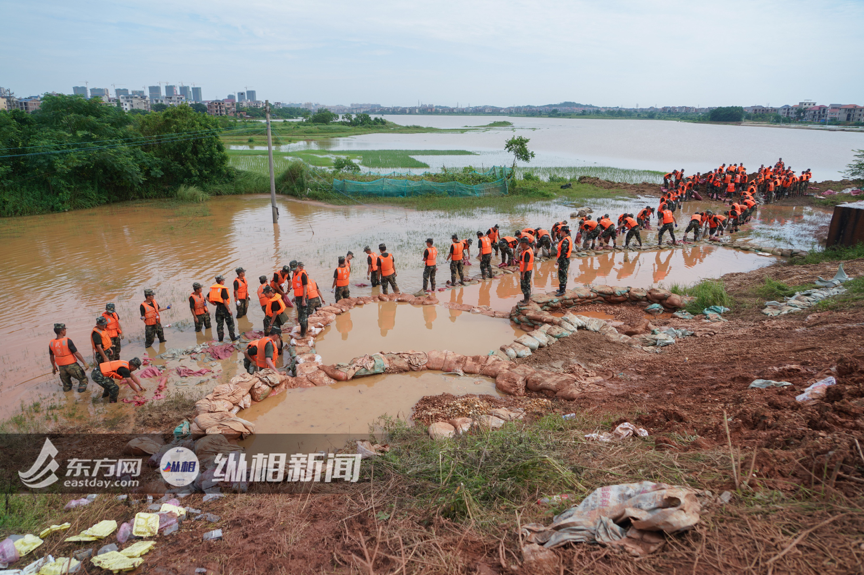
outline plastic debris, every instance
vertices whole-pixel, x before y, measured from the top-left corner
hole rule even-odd
[[[159,531],[163,531],[169,528],[174,525],[178,525],[178,518],[175,514],[171,513],[158,513],[159,521]]]
[[[703,309],[702,313],[706,316],[710,314],[722,314],[726,312],[730,311],[730,309],[723,306],[718,306],[710,306]]]
[[[564,414],[562,417],[562,419],[567,420],[573,420],[576,418],[576,414],[574,413],[570,413],[568,414]]]
[[[133,521],[132,534],[137,537],[149,537],[154,536],[158,533],[159,525],[159,514],[145,513],[137,513]]]
[[[207,502],[224,497],[224,494],[218,493],[212,493],[205,495],[203,498],[203,502]]]
[[[126,522],[121,524],[117,535],[117,541],[122,544],[126,542],[132,534],[132,522]]]
[[[114,572],[125,571],[130,571],[143,564],[143,559],[139,558],[131,558],[115,551],[91,558],[91,562],[98,567]]]
[[[64,575],[77,572],[80,568],[81,564],[80,561],[73,558],[59,557],[54,560],[43,565],[38,571],[38,575]]]
[[[127,557],[133,558],[140,557],[150,551],[156,544],[154,541],[139,541],[119,552]]]
[[[112,543],[102,547],[98,550],[96,554],[97,556],[102,555],[109,552],[118,551],[118,547],[116,544]]]
[[[585,434],[585,440],[604,442],[610,442],[616,439],[624,439],[632,436],[649,437],[648,431],[643,428],[639,428],[628,422],[625,422],[618,425],[611,433],[607,432]]]
[[[174,430],[173,434],[175,438],[183,438],[188,437],[191,433],[190,425],[188,421],[184,419]]]
[[[67,522],[59,525],[52,525],[40,532],[39,537],[44,539],[48,535],[55,532],[69,529],[71,527],[71,523]]]
[[[221,520],[221,517],[217,515],[209,513],[204,514],[197,518],[199,519],[203,519],[209,522],[217,522]]]
[[[86,559],[90,558],[93,554],[93,548],[86,548],[88,549],[83,549],[75,552],[73,556],[76,559],[83,562]]]
[[[117,529],[117,522],[113,520],[103,520],[77,535],[66,539],[65,542],[88,541],[94,541],[105,538]]]
[[[22,537],[14,541],[14,545],[20,557],[24,557],[43,544],[43,539],[31,534],[27,534]]]
[[[675,317],[681,319],[689,320],[695,318],[692,314],[685,310],[679,310],[672,314],[674,318]]]
[[[645,308],[644,312],[645,311],[652,314],[662,314],[665,310],[662,305],[657,303],[653,303]]]
[[[821,287],[836,287],[850,279],[843,269],[843,264],[841,263],[835,276],[830,280],[825,280],[820,275],[814,283]]]
[[[55,561],[54,557],[49,554],[31,563],[22,569],[20,570],[14,570],[10,572],[16,574],[20,573],[24,575],[34,575],[39,572],[41,568]]]
[[[222,529],[216,529],[208,532],[203,535],[203,540],[207,541],[210,540],[218,540],[222,539],[223,535]]]
[[[570,543],[593,542],[608,545],[620,545],[636,556],[646,555],[658,549],[665,540],[655,532],[672,533],[692,528],[699,522],[701,508],[694,491],[688,488],[670,486],[662,483],[643,482],[639,483],[609,486],[597,489],[580,503],[554,518],[552,524],[547,527],[540,524],[530,524],[523,526],[522,532],[528,542],[552,548]]]
[[[549,497],[545,497],[538,499],[536,503],[539,505],[557,505],[563,502],[572,500],[572,496],[565,494],[561,495],[556,495]]]
[[[21,557],[11,538],[5,538],[0,544],[0,563],[8,565],[17,561]]]
[[[778,381],[762,379],[756,379],[747,387],[752,388],[757,388],[762,389],[774,387],[785,387],[793,385],[788,382],[782,381]]]
[[[78,499],[72,500],[65,505],[64,508],[66,510],[72,509],[78,507],[89,505],[92,501],[86,498],[82,498]]]
[[[836,380],[832,375],[807,387],[802,394],[796,396],[796,400],[800,402],[823,398],[826,393],[828,387],[836,384]]]
[[[163,503],[159,511],[160,514],[165,513],[173,513],[178,517],[185,516],[186,513],[184,508],[179,506],[179,500],[173,499],[169,502]]]

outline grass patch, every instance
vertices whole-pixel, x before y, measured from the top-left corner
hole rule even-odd
[[[809,252],[807,256],[803,257],[791,258],[789,263],[793,265],[816,264],[828,261],[836,261],[858,259],[864,258],[864,243],[859,243],[853,246],[833,246],[821,250]]]
[[[497,121],[481,126],[477,126],[480,128],[497,128],[510,127],[514,125],[510,122],[506,121]]]
[[[859,306],[864,300],[864,276],[846,282],[842,285],[847,291],[845,293],[830,299],[821,301],[815,306],[817,310],[822,311],[840,309]]]
[[[731,309],[733,304],[733,299],[727,292],[723,280],[705,280],[691,286],[684,286],[677,284],[672,285],[670,292],[680,295],[693,297],[696,298],[686,306],[687,311],[693,314],[701,313],[705,308],[713,306],[722,306]]]
[[[180,202],[191,203],[203,203],[209,200],[209,194],[201,189],[195,186],[182,185],[175,191],[175,199]]]
[[[813,205],[825,207],[833,207],[838,205],[852,202],[861,201],[861,196],[853,196],[850,194],[839,194],[825,197],[818,197],[813,199]]]
[[[663,172],[596,166],[579,166],[577,167],[523,167],[517,168],[517,177],[524,177],[529,173],[545,181],[556,183],[577,182],[580,177],[593,177],[612,182],[631,184],[647,183],[652,184],[662,184],[663,178]]]

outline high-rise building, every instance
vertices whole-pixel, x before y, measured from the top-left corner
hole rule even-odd
[[[161,93],[161,86],[156,85],[158,86],[150,86],[148,87],[149,93],[149,97],[151,100],[155,98],[160,98],[162,94]]]
[[[241,103],[246,101],[246,92],[237,92],[237,103]]]
[[[129,95],[134,96],[144,97],[145,95],[145,91],[143,90],[131,90]]]
[[[87,99],[88,96],[88,88],[85,86],[74,86],[73,89],[73,95],[80,95]]]
[[[255,90],[248,90],[246,93],[247,100],[250,101],[257,101],[257,97],[256,92]]]
[[[236,101],[236,98],[234,94],[228,94],[226,100]]]
[[[195,102],[202,102],[202,91],[201,93],[202,88],[200,87],[193,87],[192,90],[192,101]]]
[[[187,101],[191,101],[190,87],[181,85],[179,89],[179,95],[183,96]]]
[[[167,97],[176,96],[178,95],[177,90],[175,85],[166,85],[165,88],[165,96]]]
[[[129,91],[128,89],[124,89],[120,88],[122,89],[115,89],[115,97],[119,99],[122,96],[127,96],[129,95]]]
[[[104,88],[94,88],[90,90],[90,99],[98,97],[105,99],[107,99],[109,95],[109,91]]]

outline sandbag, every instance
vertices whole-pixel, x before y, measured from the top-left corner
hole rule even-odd
[[[576,384],[573,384],[559,389],[556,393],[556,398],[567,400],[575,400],[582,392],[582,387]]]
[[[210,413],[199,413],[193,421],[200,428],[206,432],[207,429],[219,423],[224,420],[229,419],[233,417],[229,412],[212,412]]]
[[[251,407],[252,401],[251,394],[247,393],[241,400],[241,402],[236,406],[242,409],[247,409]]]
[[[321,366],[317,364],[313,363],[304,363],[296,366],[296,376],[300,377],[309,375],[319,370]]]
[[[427,368],[430,370],[441,370],[444,364],[446,356],[449,352],[445,350],[443,351],[434,350],[427,353]]]
[[[214,457],[220,453],[225,454],[233,452],[242,452],[243,448],[234,444],[229,443],[227,439],[224,435],[207,435],[197,440],[194,445],[193,450],[199,460],[203,462]]]
[[[212,394],[209,394],[195,403],[196,412],[201,413],[228,412],[235,406],[231,401],[224,399],[216,399],[212,397]]]
[[[540,347],[544,347],[548,346],[550,342],[545,333],[538,329],[526,334],[538,341],[540,345]]]
[[[316,386],[325,386],[335,384],[336,380],[328,376],[324,371],[319,369],[312,373],[306,375],[306,379],[312,383]]]
[[[496,388],[500,391],[507,394],[517,396],[523,396],[525,393],[525,388],[527,377],[533,374],[534,370],[527,366],[521,365],[513,367],[506,371],[502,371],[496,378]]]
[[[508,361],[506,361],[496,356],[490,356],[485,365],[481,369],[480,374],[489,377],[496,378],[501,372],[510,368],[512,364]]]
[[[572,332],[562,327],[556,326],[551,326],[546,332],[546,336],[551,336],[556,338],[560,338],[569,336]]]
[[[532,391],[557,393],[560,390],[573,385],[576,381],[576,377],[570,375],[544,371],[537,370],[535,373],[529,376],[526,381],[526,387]]]
[[[511,345],[502,345],[499,349],[505,353],[509,359],[516,359],[517,357],[516,351],[513,349]]]
[[[647,296],[650,301],[657,303],[661,303],[667,299],[667,298],[672,295],[668,290],[653,288],[647,291]]]
[[[269,368],[257,371],[255,376],[258,381],[267,385],[270,387],[275,387],[281,384],[289,376],[282,372],[281,372]]]
[[[479,374],[490,356],[480,355],[476,355],[474,356],[466,356],[464,364],[462,368],[463,372],[467,374]]]
[[[527,334],[517,338],[514,342],[522,345],[530,349],[532,352],[537,350],[540,346],[540,342],[536,339]],[[518,349],[517,354],[518,356]]]
[[[140,437],[134,438],[128,442],[124,448],[123,453],[127,455],[140,456],[147,455],[151,455],[157,452],[164,444],[160,436],[144,436]]]
[[[632,301],[644,301],[647,297],[647,290],[640,288],[632,288],[628,294],[628,298]]]
[[[406,360],[397,354],[384,354],[384,356],[387,360],[388,364],[387,368],[385,369],[385,373],[391,374],[407,372],[411,370],[410,366]]]
[[[299,355],[296,356],[298,364],[305,363],[312,363],[320,365],[323,363],[321,356],[313,353],[309,353],[305,354]]]
[[[228,438],[236,439],[239,438],[244,438],[254,433],[254,424],[236,416],[232,416],[217,423],[206,429],[206,435],[221,434]]]
[[[517,358],[523,358],[532,355],[532,352],[530,348],[515,341],[509,346],[515,353]]]
[[[261,401],[270,395],[272,388],[267,384],[259,380],[252,388],[250,392],[251,399],[256,402],[260,402]]]
[[[373,354],[355,358],[350,362],[358,368],[354,374],[353,378],[371,375],[375,375],[384,373],[388,365],[386,360],[382,354]]]
[[[442,367],[442,371],[447,372],[453,372],[462,371],[466,360],[466,356],[456,353],[449,353]]]
[[[675,294],[671,294],[666,300],[662,302],[662,305],[667,308],[674,309],[679,309],[684,307],[684,302],[680,295]]]
[[[353,371],[349,371],[343,370],[340,366],[345,364],[340,364],[338,365],[323,365],[319,366],[319,369],[324,372],[330,377],[336,381],[349,381],[354,375]]]

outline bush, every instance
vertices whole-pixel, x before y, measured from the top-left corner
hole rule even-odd
[[[686,308],[690,313],[697,314],[702,312],[705,308],[713,306],[721,306],[732,309],[733,301],[725,289],[725,283],[721,280],[705,280],[692,286],[687,286],[673,285],[670,290],[672,293],[694,297],[696,299],[689,303]]]
[[[276,187],[278,192],[282,194],[298,197],[305,195],[307,187],[307,167],[302,161],[298,160],[290,163],[284,172],[276,178]]]
[[[744,111],[742,107],[720,107],[712,110],[709,114],[709,120],[713,122],[741,122],[744,117]]]
[[[523,175],[523,180],[536,182],[541,180],[539,177],[535,175],[531,172],[525,172]]]
[[[348,172],[359,173],[361,170],[360,166],[355,163],[349,158],[342,156],[336,158],[333,165],[333,173]]]
[[[195,186],[183,185],[175,191],[175,199],[182,202],[195,203],[205,203],[210,197],[208,193]]]
[[[812,251],[806,256],[802,258],[792,258],[789,263],[793,265],[814,264],[821,263],[827,261],[836,261],[858,259],[864,258],[864,243],[859,243],[853,246],[833,246],[817,251]]]

